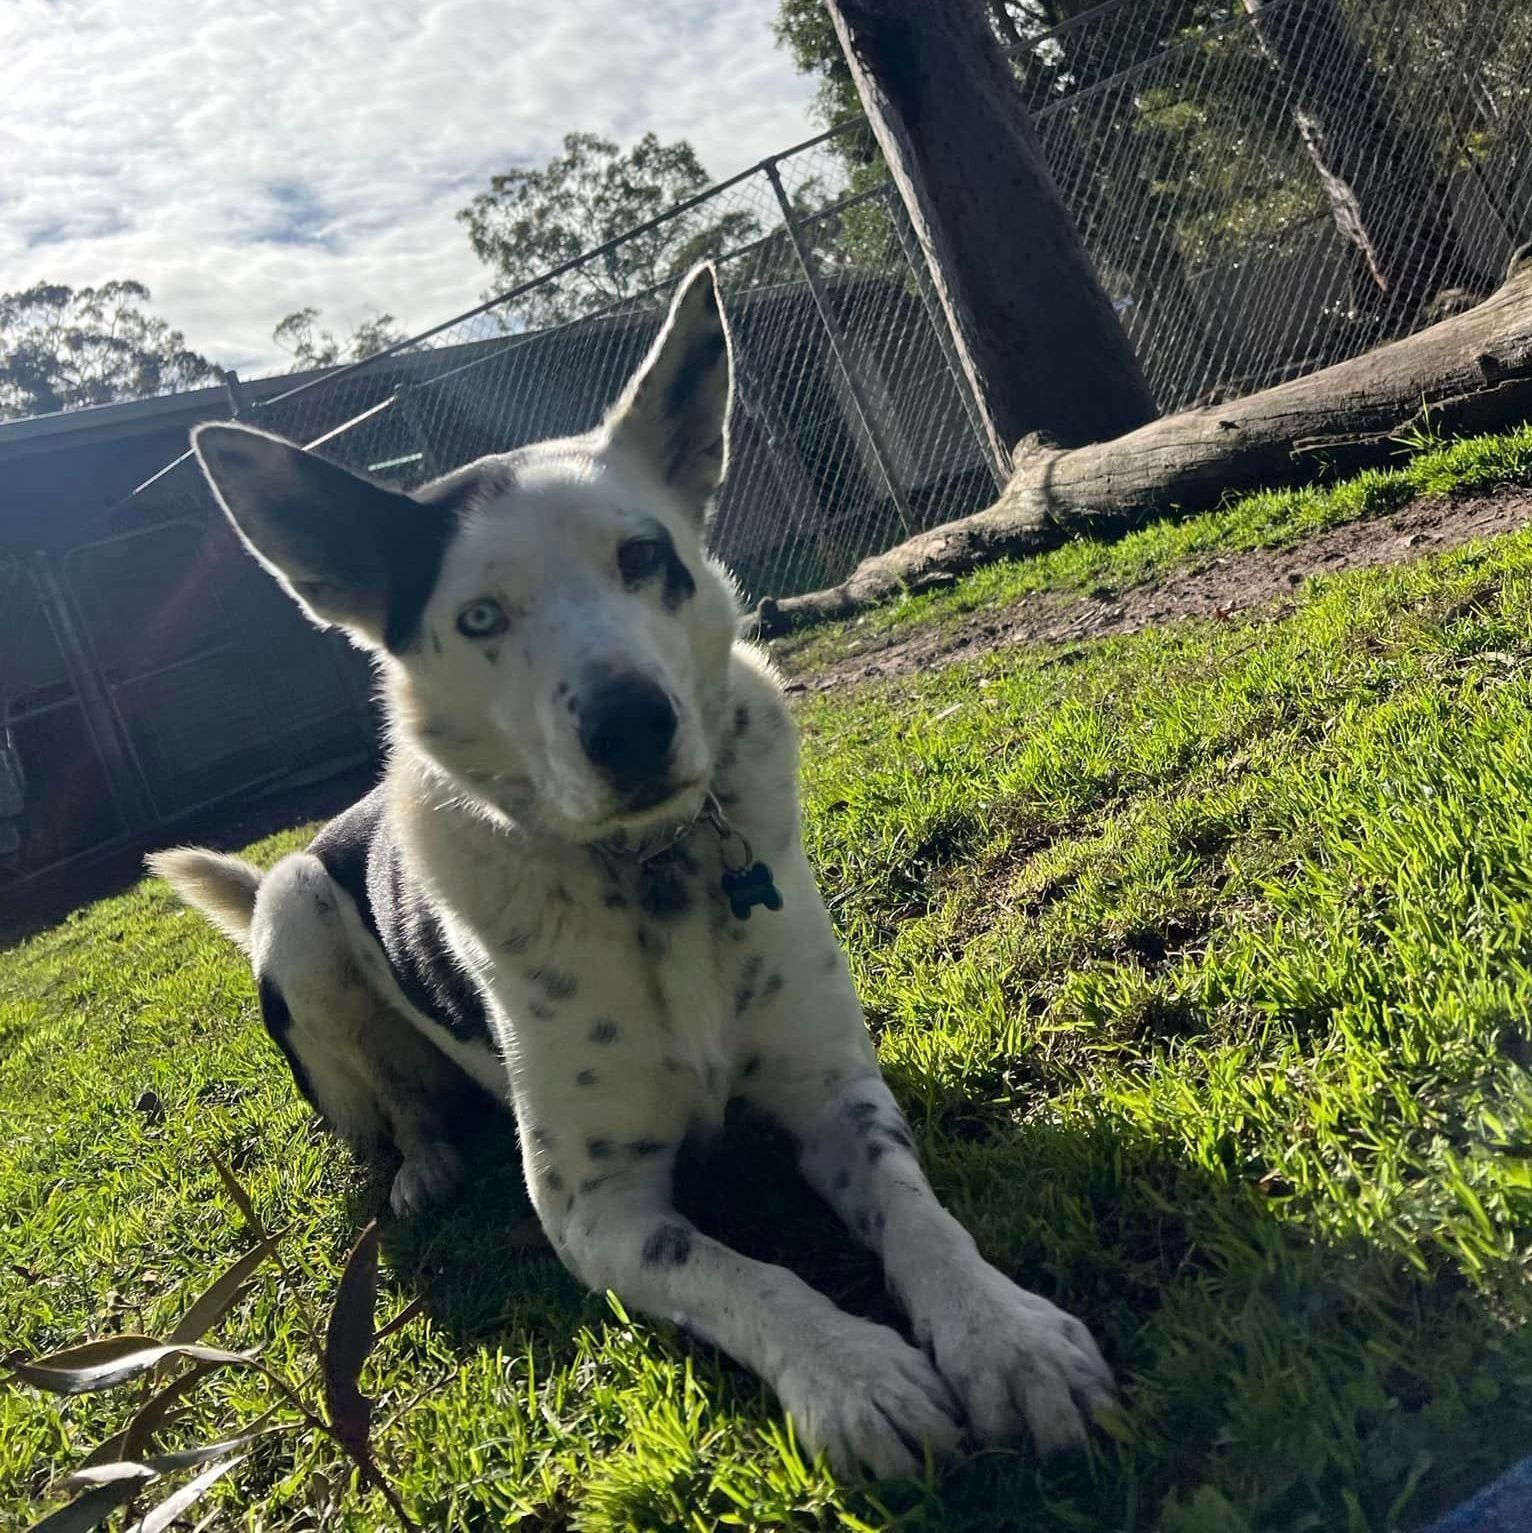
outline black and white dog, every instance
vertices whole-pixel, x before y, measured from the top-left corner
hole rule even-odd
[[[277,438],[230,424],[200,427],[195,452],[240,537],[316,623],[340,626],[376,656],[392,734],[382,785],[269,872],[209,851],[179,848],[150,858],[152,869],[250,953],[265,1022],[303,1091],[336,1132],[364,1152],[393,1148],[401,1158],[391,1202],[403,1214],[449,1192],[462,1174],[450,1123],[471,1080],[514,1107],[530,1196],[555,1250],[580,1280],[701,1335],[770,1382],[806,1444],[843,1470],[912,1473],[923,1449],[1013,1442],[1027,1430],[1044,1452],[1082,1439],[1085,1414],[1112,1399],[1112,1379],[1085,1325],[997,1272],[927,1186],[907,1125],[882,1079],[853,986],[800,841],[795,732],[769,662],[735,638],[738,612],[729,577],[703,552],[705,512],[726,470],[731,351],[711,268],[690,275],[652,352],[597,432],[481,460],[409,495],[375,485]],[[743,1098],[789,1134],[808,1182],[879,1256],[921,1347],[841,1309],[786,1270],[748,1259],[694,1229],[672,1207],[672,1163],[684,1138],[718,1124],[730,1097]]]

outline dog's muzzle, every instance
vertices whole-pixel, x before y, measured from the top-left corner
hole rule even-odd
[[[655,682],[634,672],[606,679],[581,702],[578,713],[578,738],[589,761],[604,775],[629,810],[642,810],[665,800],[675,789],[669,781],[670,759],[679,721],[669,695]]]

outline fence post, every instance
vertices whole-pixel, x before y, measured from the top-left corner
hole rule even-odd
[[[92,740],[107,777],[113,799],[127,831],[141,830],[155,823],[156,814],[129,746],[121,732],[115,710],[75,618],[73,606],[45,554],[38,551],[28,563],[38,597],[53,630],[69,683],[79,701]]]
[[[231,417],[235,419],[241,419],[251,414],[251,405],[247,389],[234,369],[223,370],[222,377]]]
[[[892,467],[892,460],[846,351],[844,339],[813,257],[802,237],[796,214],[782,184],[775,159],[767,159],[761,167],[770,184],[781,211],[788,236],[810,292],[817,313],[825,330],[828,343],[851,400],[856,423],[865,439],[905,533],[912,536],[917,530],[906,498]]]

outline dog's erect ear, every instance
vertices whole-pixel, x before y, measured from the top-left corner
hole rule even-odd
[[[248,427],[209,423],[193,430],[194,451],[215,495],[244,541],[319,625],[343,625],[361,644],[399,652],[413,641],[422,608],[436,580],[443,551],[457,524],[452,512],[370,482],[291,443]]]
[[[665,325],[646,358],[603,424],[603,440],[637,456],[668,485],[700,524],[710,500],[722,482],[726,469],[732,386],[730,345],[713,268],[704,264],[694,269],[681,284]]]

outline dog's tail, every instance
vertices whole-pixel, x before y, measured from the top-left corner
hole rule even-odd
[[[240,946],[247,949],[257,891],[263,875],[260,869],[242,859],[200,848],[180,847],[153,853],[145,859],[150,872],[166,880],[183,902],[195,909]]]

